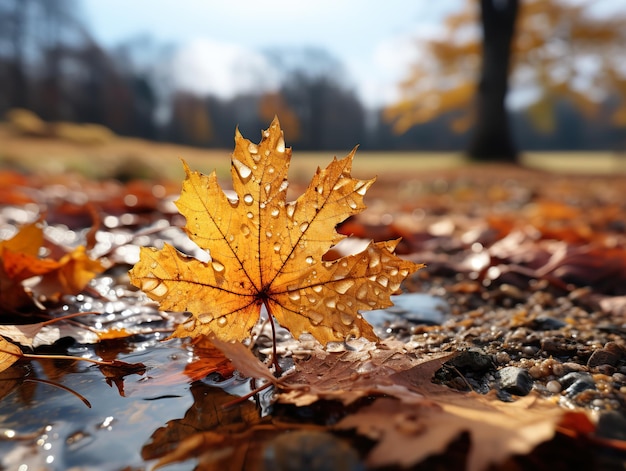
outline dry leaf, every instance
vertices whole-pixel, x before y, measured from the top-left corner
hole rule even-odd
[[[44,241],[42,228],[36,223],[24,225],[13,238],[0,242],[0,300],[5,309],[15,309],[26,305],[31,301],[21,283],[25,280],[37,276],[43,277],[36,285],[32,287],[32,291],[38,295],[49,298],[58,296],[62,294],[75,294],[82,290],[95,275],[104,271],[104,267],[100,261],[91,259],[86,252],[85,247],[79,246],[71,252],[64,255],[58,260],[38,257],[38,252]]]
[[[130,272],[131,282],[144,291],[165,310],[192,312],[192,317],[177,328],[173,336],[184,337],[213,333],[223,340],[244,340],[259,319],[261,306],[265,305],[270,315],[297,338],[304,332],[309,332],[323,344],[344,339],[349,336],[376,339],[372,328],[358,312],[391,306],[389,298],[409,274],[423,266],[399,258],[393,253],[398,241],[371,243],[362,253],[324,262],[323,256],[344,237],[334,229],[341,221],[364,210],[363,197],[374,180],[357,180],[350,173],[355,150],[342,160],[334,159],[325,170],[318,169],[305,193],[294,202],[286,202],[287,175],[292,149],[287,148],[277,118],[256,145],[236,133],[231,172],[236,198],[227,196],[217,182],[216,172],[206,176],[185,167],[187,175],[177,207],[187,220],[185,228],[190,238],[201,248],[210,252],[212,260],[207,263],[185,256],[166,243],[163,249],[142,248],[139,261]]]
[[[15,345],[7,341],[0,336],[0,372],[1,372],[7,369],[17,361],[22,355],[21,349]]]
[[[320,400],[336,400],[347,406],[360,398],[376,395],[386,395],[395,397],[406,403],[414,404],[430,402],[427,398],[412,385],[405,384],[401,379],[401,372],[406,370],[419,371],[425,382],[429,382],[435,370],[439,369],[444,362],[450,359],[451,354],[441,354],[418,358],[413,354],[396,345],[387,346],[384,342],[378,346],[372,344],[371,348],[362,348],[356,351],[349,351],[337,353],[329,353],[318,350],[307,360],[296,363],[295,372],[280,381],[279,386],[282,391],[276,395],[277,402],[292,404],[300,407],[309,405]]]
[[[497,400],[488,401],[474,393],[457,400],[458,406],[439,402],[436,408],[432,404],[408,406],[399,401],[388,398],[379,398],[372,404],[342,419],[336,426],[337,430],[355,429],[360,434],[379,441],[367,457],[367,464],[372,467],[397,466],[408,467],[421,462],[428,457],[444,452],[449,444],[466,431],[470,434],[471,445],[468,456],[466,471],[482,471],[492,464],[498,464],[513,455],[529,453],[539,444],[552,438],[563,412],[552,404],[530,396],[513,403],[503,403]]]

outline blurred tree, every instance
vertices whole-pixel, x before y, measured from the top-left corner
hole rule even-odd
[[[614,123],[626,125],[626,95],[623,65],[624,57],[623,41],[626,37],[624,18],[615,16],[603,17],[591,11],[595,2],[574,3],[563,0],[468,0],[465,9],[446,18],[446,36],[420,43],[426,55],[413,65],[408,77],[400,84],[402,99],[385,110],[385,119],[392,123],[395,133],[403,133],[415,125],[447,113],[456,113],[451,129],[459,132],[474,126],[474,136],[467,151],[474,159],[514,161],[518,155],[510,136],[509,122],[504,105],[508,87],[509,69],[514,71],[512,77],[525,93],[534,97],[528,112],[535,126],[547,133],[555,128],[555,104],[564,97],[589,118],[610,93],[619,93],[621,106],[615,113]],[[478,32],[477,17],[482,27],[482,40]],[[480,6],[480,16],[475,10]]]
[[[281,94],[276,92],[269,92],[262,95],[259,104],[259,116],[263,122],[271,122],[274,116],[278,116],[284,133],[290,141],[299,141],[301,133],[299,120],[295,112],[289,105]]]
[[[317,48],[289,48],[271,50],[268,54],[271,61],[282,72],[282,84],[277,93],[282,101],[273,103],[289,110],[291,121],[297,121],[299,133],[297,139],[290,137],[289,140],[300,149],[321,150],[334,150],[350,148],[359,143],[363,143],[365,136],[365,113],[362,105],[355,93],[346,82],[347,74],[340,61],[323,49]],[[270,108],[264,112],[272,116],[279,112],[278,108],[273,113]],[[282,124],[282,115],[278,114]]]
[[[178,92],[173,96],[173,105],[169,136],[174,142],[185,143],[197,146],[208,146],[213,139],[213,130],[208,105],[203,98],[190,93]]]

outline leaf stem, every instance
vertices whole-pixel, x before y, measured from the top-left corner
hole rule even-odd
[[[269,309],[270,308],[266,305],[268,312],[268,318],[271,326],[272,334],[272,364],[275,369],[275,374],[278,378],[282,373],[282,369],[278,362],[275,325],[273,320],[273,316]]]

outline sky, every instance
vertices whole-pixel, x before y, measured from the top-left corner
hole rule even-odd
[[[210,92],[226,99],[242,92],[276,87],[278,80],[276,68],[263,52],[272,49],[315,47],[325,49],[345,66],[345,70],[338,71],[355,90],[365,105],[373,108],[392,102],[397,96],[397,83],[404,77],[408,66],[420,53],[415,38],[436,34],[444,15],[462,5],[462,0],[299,0],[220,0],[78,0],[83,16],[96,40],[108,48],[134,37],[146,35],[158,43],[176,45],[171,59],[176,71],[175,83],[186,89],[202,93]]]

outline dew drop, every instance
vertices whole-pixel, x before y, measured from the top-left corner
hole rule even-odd
[[[340,294],[345,294],[355,283],[355,281],[351,279],[345,279],[337,282],[334,286],[335,291]]]
[[[221,316],[217,321],[217,324],[222,327],[223,327],[227,324],[227,320],[225,316]]]
[[[154,290],[161,282],[160,280],[153,278],[143,279],[141,286],[141,289],[146,292],[148,292]]]
[[[316,311],[309,311],[308,314],[309,319],[312,325],[316,326],[320,324],[324,319],[324,315],[323,314]]]
[[[322,194],[324,190],[323,185],[319,185],[316,189],[319,194]]]
[[[307,258],[306,256],[305,262],[309,264],[313,264],[314,262],[314,260],[312,256],[308,256]]]
[[[158,263],[155,261],[153,261],[150,266],[151,269],[156,269],[158,267]]]
[[[300,226],[300,231],[304,233],[308,228],[309,227],[309,223],[307,222],[303,222]]]
[[[345,178],[340,178],[337,182],[333,187],[333,190],[336,191],[343,187],[344,186],[348,183],[349,183],[349,180]]]
[[[357,184],[356,188],[356,192],[360,195],[364,196],[366,194],[368,187],[366,183],[366,182],[361,181]]]
[[[246,216],[247,216],[248,219],[253,219],[254,216],[252,212],[247,212]]]
[[[369,265],[370,268],[374,268],[378,266],[380,263],[380,257],[378,253],[374,252],[372,252],[370,256]]]
[[[266,183],[264,186],[264,190],[266,194],[269,194],[271,190],[271,185],[270,183]]]
[[[248,146],[248,150],[250,154],[257,154],[258,152],[258,146],[255,144],[251,142],[250,142]]]
[[[398,269],[396,268],[391,268],[388,273],[389,273],[390,276],[396,276],[398,273]]]
[[[348,201],[348,206],[352,209],[354,210],[355,209],[359,206],[357,204],[354,200],[350,199],[346,201]]]
[[[289,185],[287,180],[283,180],[283,181],[280,186],[278,191],[281,192],[286,191]]]
[[[251,205],[253,203],[254,199],[252,195],[250,194],[246,194],[245,196],[244,194],[243,200],[247,205]]]
[[[250,168],[237,159],[233,157],[232,162],[236,169],[241,179],[245,181],[251,177],[252,171]]]
[[[282,153],[284,153],[285,149],[285,142],[283,136],[280,136],[277,143],[276,148],[277,152]]]
[[[336,308],[340,311],[345,311],[346,307],[346,305],[342,303],[337,303],[337,304]]]
[[[295,203],[289,203],[287,206],[286,211],[289,218],[293,218],[295,211]]]
[[[392,282],[394,281],[390,282],[389,287],[392,292],[396,292],[400,287],[401,283],[399,282]]]
[[[241,231],[246,237],[250,235],[251,231],[249,227],[245,224],[242,224],[240,229]]]
[[[313,304],[317,304],[318,300],[318,299],[312,296],[309,296],[308,299],[309,303],[315,305]]]
[[[234,240],[234,235],[232,234],[231,233],[228,237],[229,242],[233,242]]]
[[[292,301],[296,301],[300,300],[301,297],[298,291],[292,291],[288,293],[289,300],[290,298]]]
[[[281,244],[277,242],[277,243],[274,244],[273,249],[275,252],[279,252],[281,248]]]
[[[221,263],[215,260],[211,262],[211,264],[215,272],[223,272],[225,268],[225,266]]]
[[[159,283],[156,287],[151,290],[151,291],[155,296],[160,297],[161,297],[168,293],[168,289],[166,285],[162,283]]]
[[[402,277],[406,277],[408,275],[409,271],[406,269],[401,269],[399,272]]]
[[[333,298],[329,298],[325,300],[325,303],[326,307],[333,309],[336,307],[336,302]]]
[[[278,217],[279,213],[279,209],[275,207],[271,209],[270,214],[273,217]]]
[[[376,280],[381,286],[386,287],[388,286],[389,282],[389,278],[383,275],[380,275]]]
[[[214,317],[211,313],[202,313],[198,315],[198,320],[203,323],[208,323],[212,321],[213,321]]]
[[[313,287],[312,285],[312,290],[317,293],[320,293],[323,289],[324,288],[320,285],[314,285]]]
[[[274,234],[270,231],[266,231],[265,234],[268,239],[272,237],[273,235]]]
[[[268,173],[271,174],[275,173],[275,171],[274,167],[269,167],[268,169]]]
[[[366,284],[362,284],[358,289],[355,295],[358,300],[362,300],[366,298],[367,297],[368,289]]]
[[[341,322],[347,326],[353,325],[354,319],[351,314],[346,313],[342,313],[341,312],[340,317]]]

